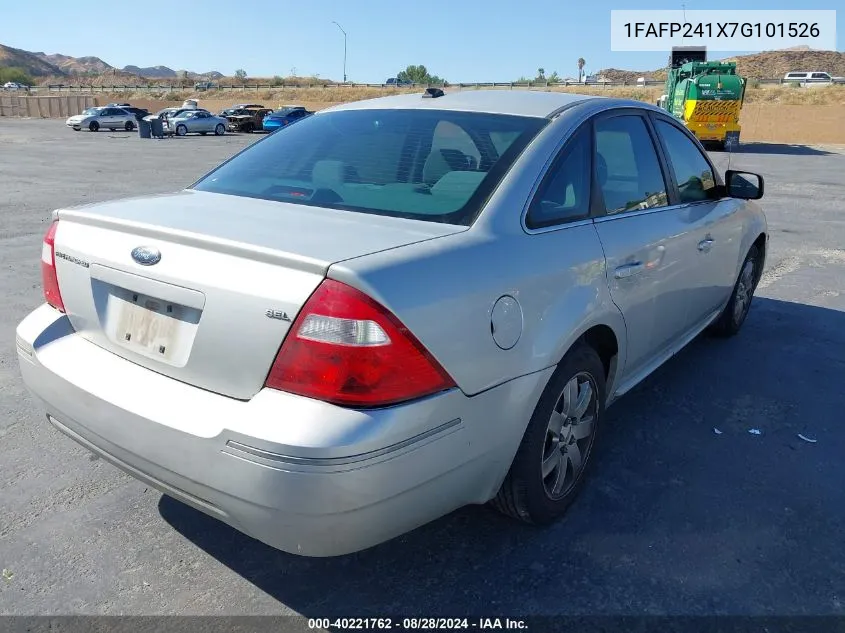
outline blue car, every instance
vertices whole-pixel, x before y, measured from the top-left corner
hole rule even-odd
[[[280,128],[284,127],[313,114],[313,112],[307,110],[301,106],[285,106],[266,115],[263,120],[263,130],[267,132],[272,132]]]

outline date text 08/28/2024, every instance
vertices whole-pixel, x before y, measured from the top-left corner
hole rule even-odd
[[[308,620],[308,629],[382,630],[464,630],[527,630],[527,625],[524,620],[507,618],[442,618],[406,617],[401,619],[387,618],[313,618]]]

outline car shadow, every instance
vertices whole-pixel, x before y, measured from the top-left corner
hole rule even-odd
[[[308,617],[352,616],[489,614],[556,615],[842,614],[836,584],[842,570],[841,535],[845,529],[845,475],[841,456],[845,451],[845,429],[841,423],[845,402],[845,312],[757,297],[741,334],[728,340],[702,336],[610,409],[589,481],[564,520],[545,528],[522,525],[485,507],[467,507],[387,543],[356,554],[328,559],[305,558],[277,551],[166,496],[159,501],[160,516],[192,543],[286,606]]]
[[[732,153],[739,154],[757,154],[780,155],[817,156],[830,155],[833,153],[821,148],[798,144],[789,144],[761,143],[751,142],[749,143],[742,143],[732,150]],[[731,153],[726,150],[718,152],[724,154]]]

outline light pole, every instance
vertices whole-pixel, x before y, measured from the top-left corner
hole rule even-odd
[[[345,31],[336,21],[332,21],[340,30],[343,34],[344,38],[344,51],[343,74],[343,82],[346,83],[347,79],[346,69],[347,47],[347,35]]]

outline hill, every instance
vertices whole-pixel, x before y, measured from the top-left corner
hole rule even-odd
[[[800,48],[771,51],[728,58],[723,61],[736,61],[738,71],[742,76],[760,78],[782,78],[786,73],[796,71],[820,71],[827,72],[834,76],[845,76],[845,52],[808,50],[805,46]]]
[[[17,49],[0,44],[0,67],[6,67],[19,68],[31,76],[36,77],[59,75],[65,74],[61,69],[49,62],[42,59],[35,54],[19,49]]]
[[[634,71],[610,68],[598,71],[597,75],[612,82],[626,82],[629,84],[635,84],[638,78],[642,77],[650,81],[655,80],[664,81],[666,77],[666,73],[665,69],[653,71]]]
[[[176,71],[168,67],[162,65],[142,68],[134,65],[128,65],[122,69],[124,72],[138,75],[147,78],[176,78],[177,74]]]
[[[21,69],[32,77],[48,79],[52,78],[64,81],[68,76],[81,75],[89,76],[103,75],[111,78],[130,79],[134,78],[157,79],[177,79],[178,72],[166,66],[139,67],[131,64],[119,70],[98,57],[92,56],[75,57],[57,53],[32,52],[5,46],[0,43],[0,67],[12,67]],[[187,71],[187,78],[193,80],[197,78],[220,79],[225,75],[217,71],[202,73]]]
[[[166,66],[141,67],[130,65],[123,68],[123,72],[132,74],[149,79],[176,79],[181,71],[176,71]],[[217,71],[212,71],[205,73],[198,73],[190,71],[185,71],[188,79],[207,78],[211,80],[216,80],[225,76]]]
[[[834,76],[845,76],[845,52],[812,50],[807,47],[770,51],[726,58],[722,61],[736,62],[739,74],[745,77],[763,79],[782,79],[788,72],[799,71],[820,71],[827,72]],[[639,77],[644,77],[648,80],[666,80],[666,69],[661,69],[650,71],[633,71],[610,68],[601,70],[596,73],[612,81],[624,81],[633,85]]]
[[[98,57],[86,56],[77,58],[61,54],[52,54],[48,55],[42,52],[36,52],[31,54],[50,64],[57,67],[65,73],[70,74],[103,73],[113,70],[113,67]]]

